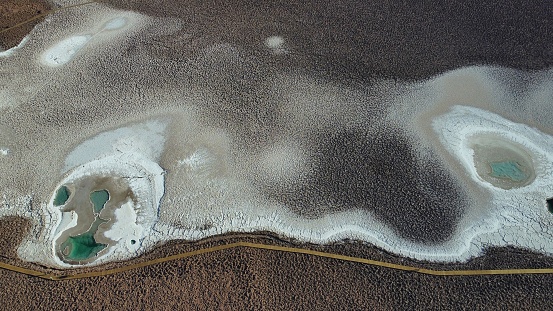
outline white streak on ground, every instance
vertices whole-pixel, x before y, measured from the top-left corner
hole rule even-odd
[[[45,52],[42,56],[43,63],[49,66],[53,67],[57,67],[65,64],[69,62],[72,58],[76,56],[77,52],[83,48],[93,36],[89,35],[78,35],[76,36],[72,36],[61,41],[55,44],[47,50]]]
[[[0,51],[0,57],[7,57],[11,56],[24,46],[29,39],[29,36],[25,36],[20,43],[16,46],[4,51]]]

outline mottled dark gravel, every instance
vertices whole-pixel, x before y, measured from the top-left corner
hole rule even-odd
[[[279,193],[277,188],[271,195],[291,207],[293,211],[305,216],[321,216],[325,213],[343,210],[353,207],[371,211],[380,219],[391,226],[400,236],[411,240],[429,243],[447,240],[454,231],[457,222],[466,206],[464,199],[467,195],[457,188],[437,161],[432,161],[432,171],[418,165],[410,142],[398,131],[380,129],[372,132],[360,130],[339,132],[330,131],[321,135],[317,149],[321,168],[307,183],[291,194]],[[337,206],[333,211],[319,209],[315,211],[309,206]],[[317,215],[304,215],[306,210]]]
[[[401,1],[361,1],[357,0],[335,1],[291,1],[249,0],[213,1],[161,0],[153,2],[146,0],[100,0],[115,7],[134,10],[156,16],[174,16],[183,19],[186,33],[255,49],[265,37],[278,34],[288,39],[296,51],[304,56],[293,65],[316,70],[328,77],[347,78],[387,77],[405,79],[424,79],[431,75],[462,66],[477,64],[494,64],[524,69],[539,69],[553,65],[553,11],[549,0],[540,0],[529,2],[521,0],[507,1],[494,0],[490,1],[469,0],[461,1],[423,1],[419,2]]]

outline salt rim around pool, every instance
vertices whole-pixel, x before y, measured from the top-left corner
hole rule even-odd
[[[100,133],[82,142],[67,154],[62,172],[65,176],[55,188],[49,201],[43,208],[47,216],[48,225],[44,227],[40,237],[23,242],[18,249],[18,255],[26,260],[46,263],[60,267],[69,267],[95,265],[118,259],[123,260],[135,257],[138,251],[152,246],[157,240],[153,239],[152,231],[158,220],[158,210],[161,199],[164,194],[164,171],[157,163],[164,145],[164,134],[166,123],[159,118]],[[84,179],[108,178],[124,180],[132,196],[119,199],[118,205],[102,211],[96,216],[110,221],[93,236],[98,242],[109,246],[88,260],[74,261],[61,259],[58,243],[62,235],[73,236],[86,232],[92,221],[93,211],[91,206],[89,212],[63,209],[72,198],[57,207],[54,203],[60,189],[65,186],[73,194],[80,190],[73,186]],[[45,258],[42,254],[49,251],[53,254]],[[50,245],[50,250],[45,249],[45,245]]]
[[[536,177],[533,166],[533,160],[531,155],[526,151],[522,145],[493,134],[480,134],[468,138],[470,147],[473,151],[474,157],[473,159],[476,170],[481,179],[497,187],[504,189],[516,188],[525,186],[533,182]]]
[[[498,182],[494,179],[485,180],[482,176],[486,175],[484,166],[494,161],[500,161],[511,158],[521,162],[520,164],[528,171],[529,177],[522,186],[536,183],[548,184],[548,179],[552,177],[551,167],[549,163],[553,162],[553,154],[548,150],[553,142],[552,137],[526,125],[512,122],[492,113],[477,108],[462,106],[454,106],[449,113],[438,117],[432,122],[432,126],[439,136],[441,142],[450,153],[455,156],[470,174],[471,179],[487,189],[504,190],[489,181]],[[486,145],[493,151],[485,150]],[[507,153],[500,155],[499,150]]]
[[[74,183],[84,178],[97,178],[94,176],[110,176],[122,178],[127,177],[128,186],[137,200],[126,200],[117,207],[113,208],[113,214],[114,218],[110,227],[105,230],[104,238],[98,241],[110,244],[105,250],[101,252],[91,260],[85,260],[79,263],[68,263],[54,256],[55,263],[62,267],[69,267],[103,263],[115,259],[128,259],[134,257],[139,248],[151,245],[150,236],[151,231],[157,222],[157,215],[159,203],[163,194],[163,170],[155,163],[148,159],[138,155],[126,155],[124,156],[112,156],[90,162],[75,169],[65,178],[61,182],[58,187]],[[57,254],[59,250],[56,242],[64,233],[71,232],[71,229],[76,227],[78,222],[78,213],[70,212],[64,212],[61,208],[53,206],[54,195],[47,206],[48,210],[54,222],[51,226],[49,234],[53,253]],[[141,242],[139,243],[127,243],[132,240]],[[120,212],[116,212],[120,208],[124,209]],[[128,178],[127,176],[137,176]]]
[[[524,247],[549,254],[553,254],[553,246],[550,242],[551,236],[547,228],[553,227],[553,218],[547,207],[546,200],[553,192],[553,137],[527,125],[513,122],[493,113],[481,109],[464,106],[453,106],[449,112],[435,118],[432,122],[432,127],[437,134],[442,145],[456,161],[460,163],[467,173],[468,182],[474,183],[491,196],[491,202],[483,203],[480,213],[480,221],[474,214],[471,220],[472,226],[478,228],[480,223],[495,223],[495,229],[475,235],[470,243],[475,245],[514,246]],[[475,143],[485,143],[475,149],[490,146],[508,151],[507,159],[515,158],[530,175],[528,179],[517,185],[508,180],[505,184],[497,183],[497,179],[489,179],[480,169],[483,165],[474,149]]]

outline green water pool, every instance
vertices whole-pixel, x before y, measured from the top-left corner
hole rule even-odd
[[[94,237],[94,235],[98,229],[99,225],[107,221],[97,217],[91,227],[88,231],[82,234],[75,236],[69,237],[66,241],[61,244],[61,248],[63,252],[66,259],[74,261],[85,260],[95,256],[102,250],[107,247],[107,244],[97,243]]]
[[[69,198],[71,194],[70,190],[65,186],[63,186],[59,188],[57,192],[53,202],[54,206],[60,206],[65,204]]]
[[[99,213],[103,208],[105,204],[109,199],[109,192],[106,190],[100,190],[92,192],[91,191],[90,197],[90,201],[93,203],[94,213]]]
[[[89,229],[85,232],[74,236],[69,236],[61,245],[61,249],[64,259],[71,261],[80,261],[89,259],[97,256],[97,254],[108,246],[107,244],[99,243],[96,241],[94,237],[100,225],[108,221],[100,218],[99,213],[104,207],[106,203],[110,198],[109,192],[105,189],[91,192],[89,196],[95,216],[95,218]],[[66,202],[70,194],[68,188],[64,186],[58,190],[54,204],[61,205]]]
[[[498,178],[507,178],[513,180],[511,181],[520,182],[526,180],[529,176],[523,171],[521,166],[518,162],[514,161],[505,161],[501,162],[496,162],[490,163],[491,171],[491,176]]]

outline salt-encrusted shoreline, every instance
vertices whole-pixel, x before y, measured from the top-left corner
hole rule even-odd
[[[89,265],[131,258],[150,249],[158,242],[176,239],[194,240],[229,232],[271,231],[300,241],[323,244],[346,239],[363,240],[399,255],[430,261],[461,261],[481,254],[483,247],[512,245],[553,255],[550,237],[551,218],[544,203],[553,191],[552,137],[528,126],[510,121],[489,111],[501,113],[501,109],[479,109],[467,106],[489,103],[498,94],[506,98],[506,92],[492,75],[509,69],[481,67],[462,68],[433,78],[426,82],[378,84],[360,87],[374,88],[375,96],[308,76],[300,77],[277,73],[259,86],[271,88],[266,100],[278,108],[269,107],[257,114],[255,105],[241,111],[230,102],[223,102],[224,94],[213,95],[210,88],[231,93],[234,89],[209,85],[197,92],[191,86],[196,78],[206,83],[226,83],[229,77],[252,71],[258,59],[236,72],[228,68],[243,66],[249,53],[227,43],[215,43],[199,53],[209,55],[185,61],[195,66],[167,65],[162,53],[156,60],[148,58],[155,48],[170,48],[171,44],[149,47],[133,44],[137,38],[146,42],[154,37],[162,43],[176,30],[186,32],[178,20],[169,25],[155,26],[154,18],[110,9],[99,4],[90,4],[73,20],[61,17],[77,13],[61,12],[50,17],[16,48],[0,53],[2,65],[11,63],[38,74],[32,83],[14,74],[4,81],[7,87],[0,95],[0,107],[18,107],[7,120],[25,120],[32,124],[17,134],[18,139],[35,139],[20,149],[16,143],[0,150],[0,161],[31,166],[61,165],[23,186],[39,188],[43,197],[30,208],[31,194],[16,208],[2,209],[1,215],[22,215],[33,219],[36,225],[32,234],[19,248],[19,256],[25,260],[61,267],[73,267],[56,257],[54,243],[61,233],[76,224],[77,215],[63,214],[44,194],[81,178],[99,176],[125,177],[137,201],[128,201],[114,212],[115,222],[103,235],[117,242]],[[475,201],[468,216],[461,219],[445,242],[431,244],[408,240],[370,212],[352,208],[315,218],[306,218],[292,212],[287,206],[268,199],[253,183],[257,181],[280,186],[285,190],[298,189],[316,166],[312,139],[325,128],[340,131],[366,127],[367,122],[376,122],[390,130],[396,127],[407,132],[414,150],[438,136],[439,141],[431,142],[441,155],[446,154],[462,171],[457,181],[490,195],[491,201]],[[523,187],[506,190],[495,187],[480,178],[476,172],[470,147],[471,136],[491,133],[521,145],[531,154],[537,178]],[[275,35],[259,42],[279,57],[286,57],[294,41]],[[118,80],[114,82],[105,77],[99,84],[88,76],[100,74],[96,70],[99,53],[108,60],[102,67]],[[274,129],[268,130],[255,118],[281,113]],[[243,146],[258,143],[246,136],[253,129],[269,137],[263,146]],[[70,136],[66,145],[53,141],[39,145],[53,133]],[[162,112],[168,114],[167,121],[181,124],[166,132],[166,121],[153,120]],[[110,51],[125,40],[132,41],[113,59]],[[157,69],[170,76],[161,82],[148,77]],[[164,89],[173,82],[174,69],[179,71],[178,90]],[[35,87],[45,98],[36,103],[34,84],[44,83],[52,77],[51,83]],[[200,103],[195,106],[183,98],[195,91]],[[412,120],[433,109],[423,126]],[[152,28],[145,36],[129,37],[146,25]],[[538,88],[540,101],[548,98],[548,87]],[[463,102],[468,91],[477,94],[475,102]],[[121,74],[111,61],[126,62]],[[133,107],[129,111],[137,115],[117,115],[124,107]],[[439,159],[447,170],[450,163],[444,157]],[[209,78],[225,70],[221,80]],[[251,80],[268,73],[260,69]],[[164,146],[165,139],[172,135],[171,146]],[[221,118],[221,106],[231,113]],[[151,120],[139,124],[127,125],[137,120]],[[10,178],[16,179],[23,171],[16,171]],[[181,35],[192,43],[199,39]],[[245,120],[252,121],[252,129],[244,125]],[[192,77],[185,75],[189,70],[198,74]],[[254,103],[261,106],[266,102],[264,98]],[[441,98],[439,92],[455,94]],[[407,104],[397,103],[402,95]],[[253,87],[243,94],[255,94]],[[48,177],[56,180],[45,186]],[[19,86],[26,83],[32,84],[26,89]],[[196,57],[191,53],[178,57]],[[83,74],[70,75],[83,69]],[[17,119],[17,112],[26,116]]]
[[[55,188],[72,183],[83,178],[99,176],[111,176],[125,179],[136,201],[128,201],[120,211],[115,211],[116,218],[106,236],[118,243],[99,256],[93,263],[94,265],[115,259],[122,260],[132,258],[140,247],[145,248],[151,247],[149,236],[158,219],[158,210],[161,199],[164,193],[164,171],[156,162],[163,150],[165,122],[156,120],[129,126],[102,133],[78,145],[66,158],[64,171],[69,170]],[[69,267],[76,266],[63,262],[56,254],[56,241],[64,231],[76,225],[77,213],[62,212],[60,207],[53,206],[55,191],[49,202],[43,206],[44,212],[51,221],[47,228],[42,229],[47,232],[43,236],[44,241],[35,239],[29,240],[19,248],[19,256],[27,260],[43,262],[61,267]],[[138,242],[130,247],[122,248],[122,240],[128,241],[132,239]],[[45,245],[50,245],[51,255],[45,258],[41,255],[46,252]],[[72,217],[69,221],[63,218]]]

